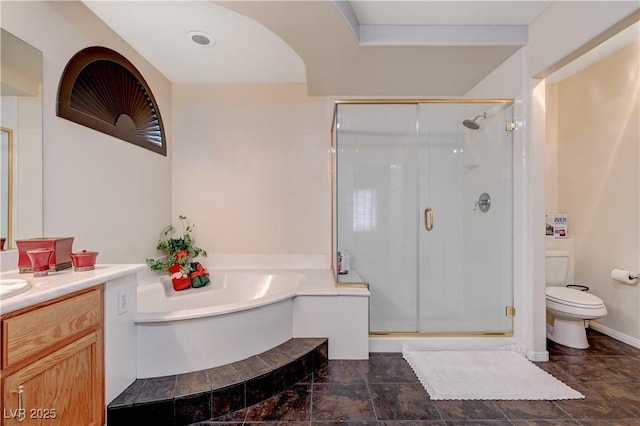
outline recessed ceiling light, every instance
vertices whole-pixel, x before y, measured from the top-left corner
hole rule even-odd
[[[204,32],[200,31],[191,31],[187,33],[188,38],[192,40],[195,43],[201,46],[207,46],[212,47],[215,43],[215,42],[210,35]]]

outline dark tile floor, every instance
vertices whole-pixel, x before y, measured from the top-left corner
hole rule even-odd
[[[274,397],[224,418],[197,424],[201,426],[251,424],[279,424],[283,426],[311,425],[320,426],[341,424],[346,425],[527,425],[640,425],[640,350],[597,332],[589,330],[590,349],[576,350],[561,346],[549,341],[550,362],[538,363],[540,367],[585,395],[586,399],[550,401],[432,401],[401,354],[372,354],[367,361],[330,361],[327,367]]]

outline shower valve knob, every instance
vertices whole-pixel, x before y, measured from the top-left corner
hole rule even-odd
[[[488,193],[482,193],[479,198],[475,203],[473,211],[474,210],[475,211],[479,208],[481,212],[485,213],[490,209],[491,203],[491,199]]]

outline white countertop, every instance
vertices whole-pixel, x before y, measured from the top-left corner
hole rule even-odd
[[[0,274],[0,279],[25,279],[31,284],[31,288],[24,292],[0,301],[0,314],[4,314],[78,291],[103,283],[129,275],[148,270],[146,264],[97,264],[94,270],[77,272],[71,268],[60,271],[50,272],[47,276],[35,278],[32,273],[19,273],[18,270],[10,271]]]

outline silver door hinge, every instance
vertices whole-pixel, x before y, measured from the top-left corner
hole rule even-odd
[[[516,311],[515,307],[511,306],[506,306],[506,310],[505,315],[508,317],[515,317],[516,313]]]
[[[515,121],[513,120],[509,120],[505,122],[505,130],[508,131],[514,131],[517,127],[517,125]]]

